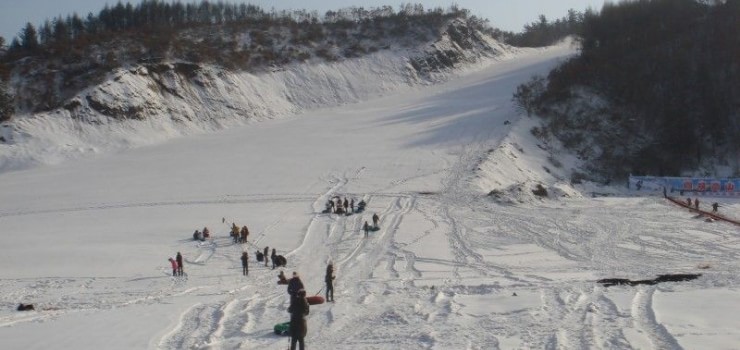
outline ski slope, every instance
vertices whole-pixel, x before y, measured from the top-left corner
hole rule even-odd
[[[254,251],[269,246],[288,258],[286,273],[299,272],[310,295],[321,291],[326,263],[335,263],[335,303],[312,306],[308,320],[308,349],[737,349],[740,343],[739,292],[740,231],[733,225],[707,222],[656,197],[635,197],[616,188],[570,188],[565,170],[547,164],[547,155],[529,132],[536,121],[523,116],[510,104],[513,90],[532,75],[545,73],[573,51],[567,45],[524,52],[439,85],[422,87],[361,103],[268,120],[214,134],[190,136],[161,144],[0,175],[0,224],[7,236],[0,255],[0,349],[286,349],[289,338],[273,335],[272,325],[289,320],[286,287],[276,284],[278,271],[255,262]],[[651,278],[664,273],[703,273],[697,281],[652,285],[601,287],[594,280],[611,277]],[[335,195],[367,201],[366,212],[350,216],[321,214],[326,201]],[[515,189],[516,184],[547,184],[551,197],[542,201]],[[250,227],[249,244],[233,244],[227,233],[231,222]],[[180,251],[184,257],[186,278],[172,277],[167,259]],[[380,217],[380,230],[363,239],[361,225],[376,212]],[[208,226],[214,239],[203,243],[191,240],[193,230]],[[487,192],[495,188],[510,189],[510,201],[494,201]],[[241,251],[248,251],[252,259],[248,278],[241,275]],[[38,311],[16,312],[13,308],[19,303],[33,303]],[[731,216],[740,206],[727,199],[721,208]],[[610,192],[613,196],[590,198],[590,192]]]

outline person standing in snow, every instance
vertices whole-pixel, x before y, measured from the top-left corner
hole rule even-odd
[[[177,276],[178,272],[178,265],[176,261],[171,257],[168,260],[170,261],[172,269],[172,276]]]
[[[369,233],[369,229],[370,229],[369,225],[367,221],[365,221],[363,226],[364,234],[365,237],[368,237]]]
[[[176,258],[177,268],[177,273],[179,276],[183,276],[184,275],[183,264],[183,260],[182,256],[180,252],[177,252]]]
[[[377,213],[374,213],[372,217],[373,223],[374,228],[378,228],[379,216],[378,217]]]
[[[234,223],[232,223],[231,234],[232,239],[233,237],[233,241],[235,244],[238,243],[240,231],[239,227]]]
[[[273,247],[272,252],[270,258],[271,258],[272,264],[272,269],[275,269],[276,265],[276,258],[277,256],[275,247],[274,249]]]
[[[343,206],[345,214],[346,213],[348,213],[349,203],[349,202],[346,198],[346,196],[343,201]]]
[[[695,208],[698,212],[699,208],[699,200],[697,197],[694,201]]]
[[[246,225],[242,227],[241,232],[241,243],[246,243],[249,233],[249,231]]]
[[[304,289],[304,285],[301,280],[300,277],[296,271],[293,272],[293,277],[289,280],[287,290],[288,294],[292,297],[296,297],[299,290],[303,290]]]
[[[687,204],[689,208],[691,207],[692,203],[692,202],[691,198],[687,198]]]
[[[326,288],[326,301],[329,302],[333,302],[334,300],[334,294],[333,281],[335,278],[332,262],[327,265],[325,278]]]
[[[264,263],[266,268],[268,266],[268,262],[267,255],[268,257],[269,248],[270,247],[266,246],[263,251],[264,257]]]
[[[354,213],[354,209],[355,203],[354,205],[354,200],[352,197],[350,200],[350,208],[352,213]]]
[[[717,213],[715,212],[719,212],[718,211],[719,204],[716,202],[715,202],[712,204],[713,212]]]
[[[307,322],[305,317],[309,314],[310,307],[306,298],[306,294],[305,290],[301,289],[291,298],[291,302],[288,311],[291,314],[290,325],[291,345],[290,350],[296,350],[296,343],[298,345],[299,350],[305,350],[305,339],[307,332]]]
[[[248,265],[249,257],[247,252],[243,252],[241,259],[243,270],[243,274],[244,276],[248,276]]]

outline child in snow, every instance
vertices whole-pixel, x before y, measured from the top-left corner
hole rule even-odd
[[[168,260],[170,261],[172,269],[172,274],[173,276],[177,276],[178,268],[177,262],[171,257]]]

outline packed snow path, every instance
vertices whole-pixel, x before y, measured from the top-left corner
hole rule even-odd
[[[326,263],[334,262],[336,271],[335,302],[310,307],[308,344],[310,349],[658,349],[731,348],[740,343],[740,321],[736,318],[740,233],[731,225],[703,222],[666,204],[661,198],[563,198],[499,206],[474,185],[474,176],[497,176],[476,170],[492,153],[508,159],[524,172],[545,174],[540,163],[524,161],[538,150],[536,143],[520,141],[518,154],[502,151],[511,137],[528,140],[530,118],[520,117],[509,101],[516,86],[534,74],[543,74],[572,50],[563,47],[531,52],[443,84],[359,104],[270,121],[209,136],[193,137],[104,157],[0,175],[0,223],[9,237],[2,251],[0,348],[153,349],[285,349],[289,339],[272,334],[272,325],[288,320],[286,287],[276,284],[278,270],[254,261],[254,252],[268,246],[289,259],[286,274],[299,271],[310,295],[321,291]],[[693,282],[632,287],[601,287],[594,280],[607,277],[652,278],[661,273],[694,272],[701,266],[703,277]],[[327,200],[335,195],[367,201],[365,213],[347,216],[321,213]],[[227,233],[231,222],[250,227],[249,244],[233,244]],[[185,277],[172,277],[167,259],[179,250],[185,258]],[[376,212],[380,217],[379,230],[364,238],[361,227]],[[192,231],[208,226],[214,238],[206,242],[191,241]],[[251,256],[249,277],[241,276],[241,251]],[[12,311],[17,303],[34,303],[40,310],[23,313]]]

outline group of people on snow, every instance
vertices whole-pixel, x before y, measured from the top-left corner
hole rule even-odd
[[[290,304],[288,311],[291,316],[290,320],[289,333],[291,337],[291,350],[295,350],[297,345],[300,350],[305,350],[305,339],[307,332],[307,324],[306,317],[309,313],[310,307],[306,294],[305,287],[298,273],[295,270],[291,279],[287,281],[287,291],[290,296]],[[334,288],[333,283],[336,278],[333,263],[327,264],[325,276],[326,302],[334,302]],[[285,280],[284,273],[281,271],[279,278]]]
[[[362,228],[365,234],[365,238],[369,236],[369,231],[372,230],[377,230],[379,229],[378,225],[379,221],[379,216],[375,212],[372,217],[373,224],[372,228],[367,221],[365,221]]]
[[[695,210],[699,210],[700,202],[698,198],[693,199],[693,206]],[[718,202],[714,202],[711,206],[712,206],[712,212],[716,213],[718,210],[719,206],[720,206]],[[686,201],[687,206],[690,208],[692,207],[692,200],[689,196]]]
[[[183,266],[183,260],[182,256],[180,252],[177,252],[176,257],[173,259],[171,256],[168,260],[170,261],[172,269],[172,276],[182,276],[184,275]]]
[[[264,266],[267,267],[268,265],[268,261],[267,257],[269,250],[269,248],[270,247],[266,246],[263,251],[257,250],[256,253],[256,258],[258,262],[264,262]]]
[[[235,244],[240,243],[247,243],[247,239],[249,234],[249,231],[246,225],[241,228],[241,229],[234,223],[232,223],[231,231],[230,236],[232,237],[233,241]]]
[[[204,241],[209,238],[210,238],[210,232],[207,227],[204,227],[202,232],[196,229],[194,233],[193,234],[193,239],[195,240]]]
[[[338,196],[328,200],[326,204],[325,212],[330,213],[341,214],[354,213],[355,209],[355,205],[354,198],[347,199],[346,196],[343,200]]]
[[[290,305],[287,311],[291,314],[289,329],[289,333],[291,337],[291,349],[295,350],[297,345],[299,349],[305,349],[305,339],[307,332],[307,324],[306,317],[309,313],[309,304],[306,294],[305,287],[298,273],[294,270],[292,278],[287,279],[282,269],[278,275],[278,284],[286,284],[288,293],[290,297]],[[287,265],[287,259],[283,256],[277,254],[277,250],[273,248],[268,262],[267,255],[270,249],[267,245],[262,251],[256,250],[256,259],[267,267],[271,260],[273,269]],[[326,267],[324,278],[326,293],[326,301],[334,303],[334,280],[336,279],[334,265],[330,262]],[[246,243],[249,231],[245,225],[241,229],[233,222],[230,234],[236,243]],[[173,276],[184,276],[183,255],[178,251],[175,258],[167,258],[171,264]],[[248,251],[243,251],[240,258],[242,263],[242,274],[248,277],[249,269],[249,255]],[[340,212],[350,210],[354,211],[354,200],[343,200],[333,204],[336,209],[341,202],[341,208]],[[203,231],[196,230],[192,237],[196,240],[204,240],[210,238],[210,233],[207,227],[203,227]],[[375,213],[372,218],[373,226],[377,228],[379,217]],[[370,225],[365,220],[366,236]],[[364,210],[364,200],[362,206]]]

